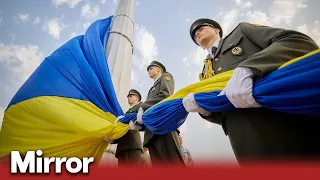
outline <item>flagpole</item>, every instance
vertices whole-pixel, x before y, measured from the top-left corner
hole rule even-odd
[[[114,15],[111,27],[109,36],[105,50],[109,68],[113,83],[117,98],[121,106],[124,111],[128,109],[129,107],[126,96],[131,86],[131,73],[132,63],[133,47],[133,43],[132,39],[134,27],[134,12],[135,0],[118,0],[118,6]]]
[[[117,98],[121,107],[125,112],[129,107],[127,100],[127,94],[130,89],[131,85],[131,70],[132,66],[133,44],[132,40],[134,28],[134,12],[135,0],[119,0],[117,8],[113,18],[109,35],[106,46],[105,52],[108,63],[109,69]],[[101,163],[111,165],[117,164],[117,160],[111,151],[115,152],[117,145],[115,144],[110,144],[108,147],[101,160]]]
[[[134,10],[135,0],[118,0],[118,6],[114,15],[113,16],[112,26],[110,32],[105,51],[106,56],[108,60],[108,64],[114,87],[118,100],[123,110],[126,111],[128,108],[127,99],[126,95],[130,89],[131,83],[131,70],[132,64],[133,44],[132,39],[134,27]],[[107,164],[111,165],[116,163],[117,161],[112,152],[115,152],[116,145],[110,145],[104,154],[101,160],[102,164]],[[0,157],[0,164],[2,163],[7,164],[10,160],[10,155]]]

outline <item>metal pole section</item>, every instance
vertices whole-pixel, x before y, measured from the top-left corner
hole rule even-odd
[[[110,32],[105,51],[108,62],[109,69],[111,74],[113,83],[118,100],[123,110],[126,111],[129,107],[126,96],[131,86],[131,71],[132,65],[133,43],[132,39],[134,27],[134,10],[135,0],[119,0],[118,7],[114,15]]]
[[[114,15],[113,14],[113,19],[108,40],[107,41],[105,52],[108,62],[109,69],[112,79],[117,98],[124,112],[129,108],[127,101],[127,94],[130,89],[131,85],[131,70],[132,66],[133,44],[132,38],[134,29],[134,10],[135,0],[118,0],[118,6]],[[101,164],[112,166],[117,164],[117,160],[113,154],[108,151],[116,151],[117,144],[109,144],[109,145],[101,160]]]

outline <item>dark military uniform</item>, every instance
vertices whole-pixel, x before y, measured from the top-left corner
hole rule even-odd
[[[184,166],[183,159],[180,153],[180,149],[178,137],[178,131],[174,131],[168,134],[160,135],[154,134],[145,127],[144,142],[144,146],[148,148],[153,166],[159,163],[176,163],[180,164]],[[146,100],[141,106],[143,109],[145,111],[162,100],[168,97],[173,94],[174,90],[174,80],[172,75],[168,72],[164,72],[161,77],[158,78],[150,89]],[[166,71],[163,65],[159,63],[159,66]],[[154,63],[158,63],[157,61],[153,61],[149,67]]]
[[[139,131],[135,130],[129,130],[125,135],[115,141],[114,143],[118,143],[115,156],[118,158],[118,165],[119,167],[130,164],[131,165],[140,165],[141,161],[142,149],[142,142],[141,137]],[[133,113],[137,113],[142,103],[141,101],[140,103],[135,105],[128,110],[125,114]],[[138,99],[141,100],[141,96],[139,92],[135,90],[130,90],[127,96],[132,95],[136,95],[140,98]]]
[[[275,111],[263,107],[257,108],[237,109],[232,111],[217,113],[212,113],[210,116],[202,117],[214,123],[221,124],[227,136],[228,135],[235,154],[240,164],[246,160],[292,160],[315,158],[320,156],[320,136],[319,132],[320,128],[320,118],[300,115],[290,114]],[[315,42],[309,37],[304,34],[295,31],[250,24],[248,23],[240,23],[230,34],[223,39],[220,39],[219,45],[212,62],[213,75],[234,69],[237,67],[246,67],[253,70],[255,79],[262,78],[286,62],[290,60],[304,55],[319,48]]]

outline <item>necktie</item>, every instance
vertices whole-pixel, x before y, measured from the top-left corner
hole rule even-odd
[[[217,47],[213,46],[211,50],[213,56],[215,56],[216,50],[217,52]]]

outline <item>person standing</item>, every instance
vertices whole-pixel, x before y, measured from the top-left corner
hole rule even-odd
[[[129,165],[140,165],[141,161],[142,149],[142,142],[140,134],[138,130],[129,130],[125,135],[113,142],[118,144],[117,146],[116,153],[115,155],[118,160],[118,166],[121,167]],[[137,113],[139,108],[142,104],[141,99],[141,95],[137,90],[133,89],[131,89],[128,94],[127,96],[128,100],[128,104],[132,107],[124,114],[134,113]]]
[[[207,50],[210,57],[205,64],[203,70],[200,74],[200,79],[204,79],[230,70],[234,70],[233,74],[220,94],[226,96],[236,109],[231,111],[218,113],[205,111],[195,102],[193,93],[188,94],[183,100],[185,107],[188,112],[198,112],[202,118],[214,123],[221,125],[225,133],[229,138],[236,157],[240,165],[244,164],[248,161],[269,161],[306,160],[319,159],[320,153],[319,133],[320,127],[320,118],[302,115],[291,114],[275,111],[262,106],[256,102],[253,96],[253,87],[254,81],[262,78],[278,68],[283,64],[295,58],[302,56],[319,48],[317,44],[311,38],[304,34],[296,31],[248,23],[240,23],[233,31],[223,38],[223,31],[219,23],[211,19],[202,18],[193,22],[190,28],[190,36],[195,44]]]
[[[151,158],[152,166],[167,164],[173,164],[181,166],[185,166],[182,157],[180,153],[180,149],[178,137],[178,131],[175,131],[162,135],[153,134],[153,133],[145,127],[144,139],[143,143],[144,147],[148,148]],[[157,61],[152,61],[150,65],[147,68],[148,73],[150,78],[154,80],[154,85],[150,88],[146,101],[141,104],[141,110],[145,111],[162,100],[168,97],[173,94],[174,90],[175,83],[172,75],[168,72],[163,64]],[[143,122],[142,117],[137,116],[137,122]]]

